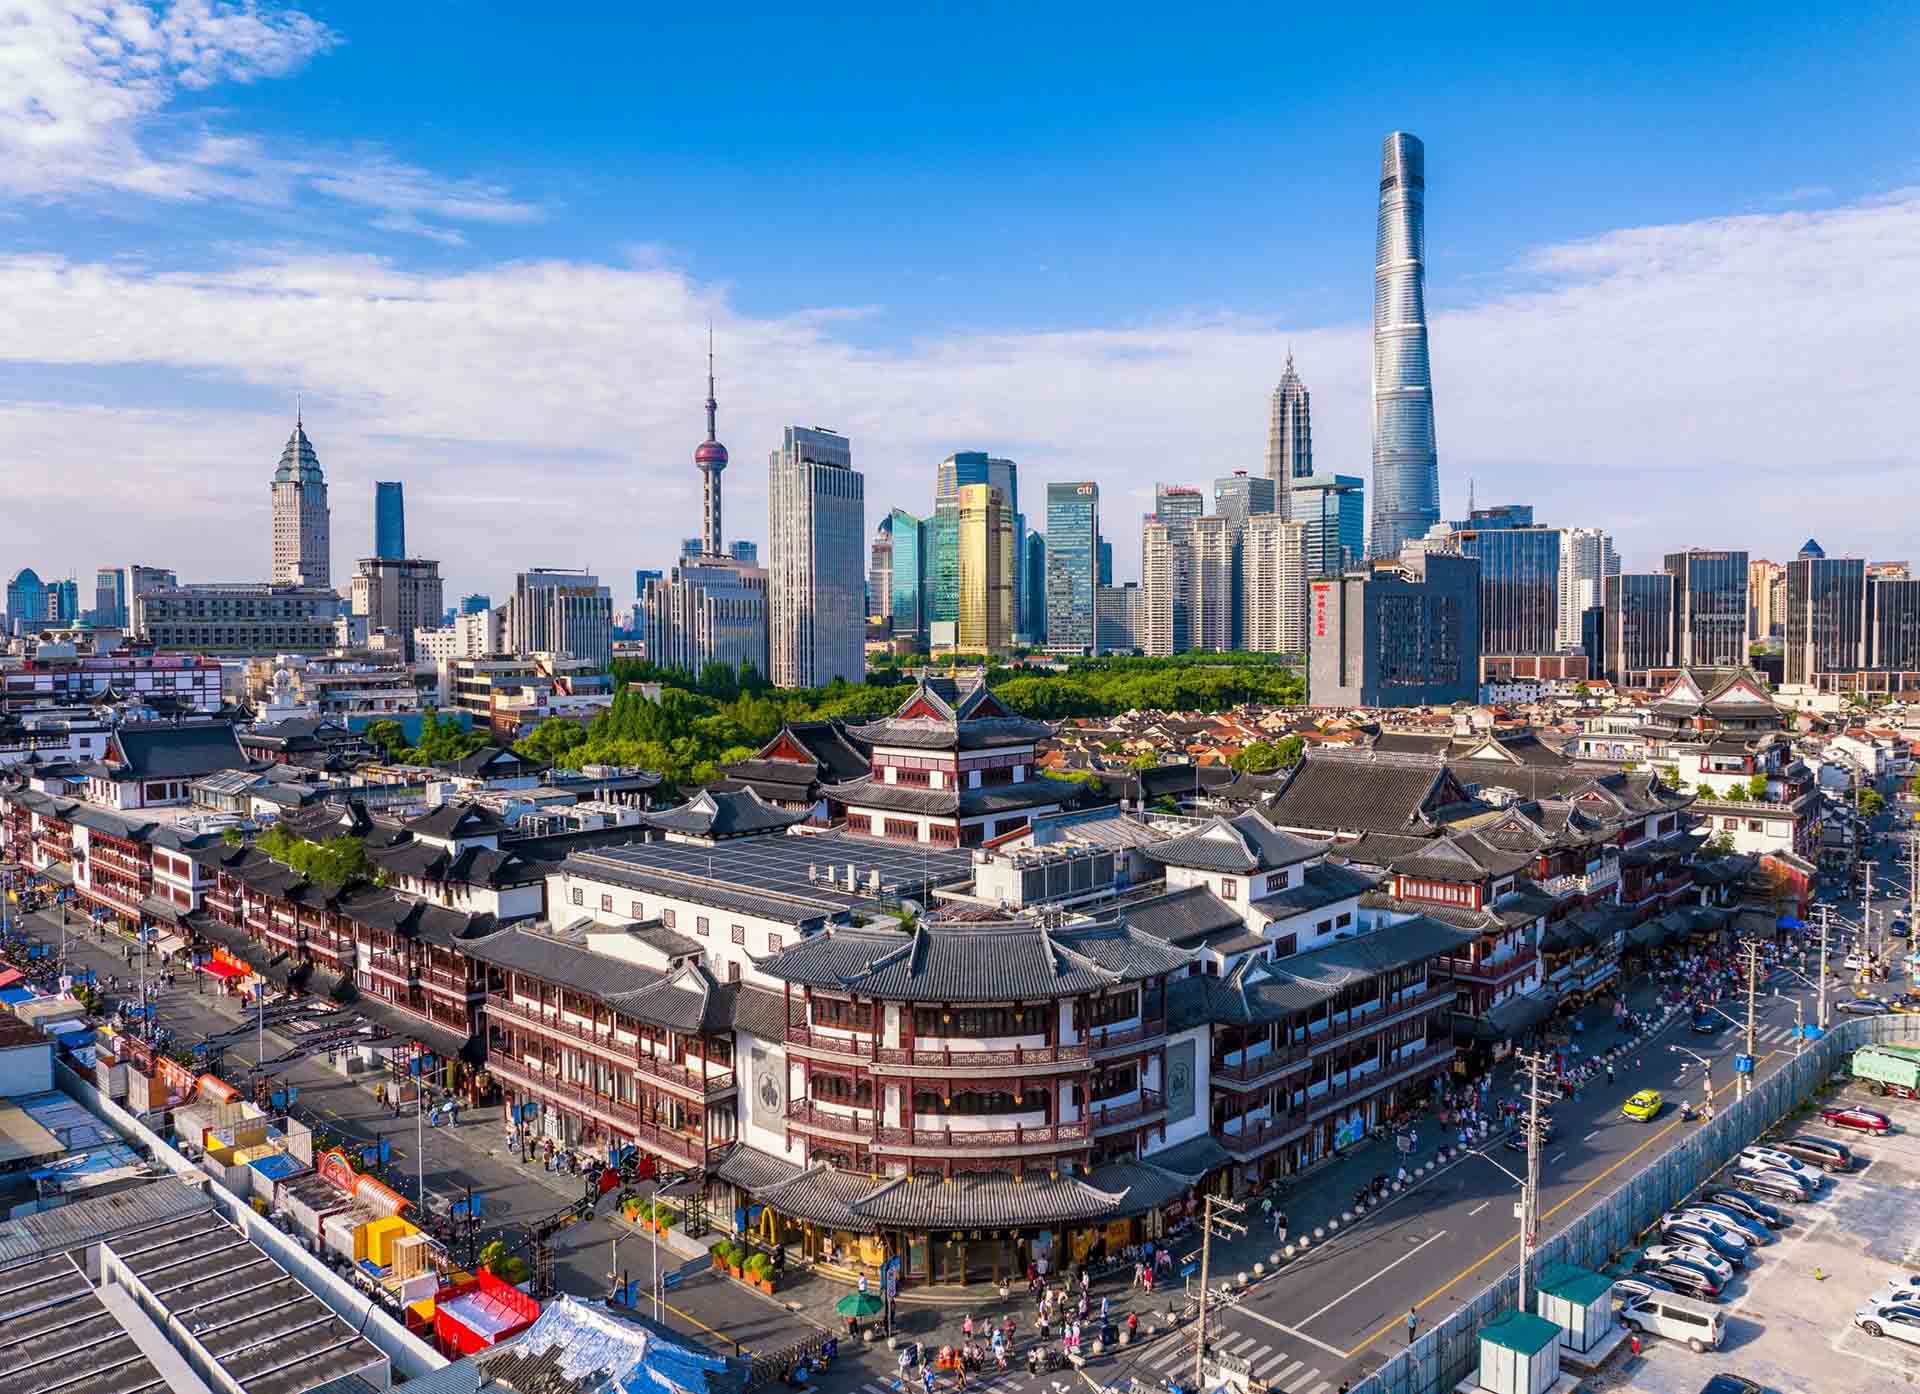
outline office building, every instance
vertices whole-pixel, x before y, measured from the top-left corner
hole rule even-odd
[[[1606,578],[1619,573],[1620,563],[1609,535],[1602,530],[1591,528],[1562,529],[1560,570],[1559,623],[1558,648],[1564,652],[1582,647],[1583,616],[1589,609],[1604,606]]]
[[[1289,349],[1282,376],[1272,395],[1270,407],[1270,425],[1267,455],[1267,477],[1275,487],[1275,511],[1283,518],[1292,518],[1291,491],[1295,481],[1312,476],[1313,466],[1309,393],[1295,371],[1293,357]]]
[[[764,675],[769,672],[768,572],[724,557],[685,559],[664,578],[650,582],[643,610],[650,662],[697,675],[713,662],[737,670],[747,666]]]
[[[1598,675],[1605,673],[1606,640],[1605,635],[1605,608],[1603,604],[1590,607],[1582,613],[1582,631],[1581,654],[1587,661],[1589,674]]]
[[[928,523],[897,507],[890,516],[891,561],[889,578],[891,589],[889,613],[892,634],[897,639],[908,639],[921,646],[926,645],[931,614],[927,572],[930,528]]]
[[[892,574],[893,556],[892,539],[893,517],[891,513],[882,516],[870,543],[867,588],[867,614],[870,621],[878,621],[891,627],[892,603]]]
[[[1142,647],[1139,635],[1141,607],[1141,589],[1138,583],[1130,582],[1120,588],[1104,584],[1096,590],[1096,655],[1114,654],[1125,655],[1131,654]]]
[[[612,657],[612,603],[610,590],[588,571],[562,568],[538,568],[516,575],[514,594],[508,599],[505,626],[506,646],[515,654],[549,653],[567,655],[605,669]]]
[[[375,556],[384,559],[407,558],[406,548],[403,483],[399,481],[376,481],[375,486]]]
[[[1092,655],[1096,644],[1095,591],[1098,585],[1098,559],[1100,543],[1099,488],[1091,481],[1049,483],[1046,488],[1047,522],[1045,538],[1044,623],[1048,652],[1066,655]]]
[[[459,608],[461,614],[471,614],[486,611],[492,608],[490,595],[483,593],[472,593],[462,597]]]
[[[1887,685],[1892,690],[1910,690],[1920,678],[1920,580],[1886,577],[1870,581],[1870,659],[1873,670],[1906,676]]]
[[[125,627],[129,620],[126,590],[125,574],[120,568],[103,568],[96,571],[95,596],[96,622],[111,627]]]
[[[1047,603],[1047,563],[1048,551],[1044,534],[1030,531],[1019,544],[1021,551],[1021,582],[1025,592],[1020,608],[1027,625],[1027,643],[1043,649],[1049,641]]]
[[[48,583],[46,589],[46,603],[47,619],[50,624],[58,626],[71,626],[79,621],[79,595],[77,579],[67,578]]]
[[[1617,574],[1608,578],[1604,603],[1602,668],[1608,678],[1617,683],[1634,683],[1634,676],[1674,666],[1673,637],[1673,576],[1666,572]]]
[[[937,467],[935,508],[955,505],[959,488],[975,484],[988,484],[1000,489],[1013,529],[1015,549],[1014,564],[1014,599],[1015,633],[1024,634],[1028,627],[1023,613],[1025,516],[1020,503],[1017,463],[978,450],[951,454]],[[957,568],[950,573],[957,586]],[[940,573],[944,579],[950,571],[944,570]],[[954,618],[944,613],[940,618]]]
[[[21,568],[9,582],[6,589],[6,613],[10,627],[16,631],[44,624],[49,618],[48,609],[47,588],[32,568]]]
[[[1454,549],[1479,561],[1479,648],[1482,656],[1543,655],[1560,651],[1561,530],[1538,527],[1461,531],[1453,536]]]
[[[1237,600],[1236,573],[1237,534],[1229,518],[1209,515],[1191,521],[1189,535],[1188,611],[1190,648],[1221,653],[1234,649]]]
[[[1342,575],[1364,560],[1365,524],[1364,481],[1357,477],[1334,474],[1313,476],[1293,481],[1290,519],[1306,524],[1306,554],[1310,577]]]
[[[1665,556],[1664,569],[1674,578],[1673,601],[1674,663],[1690,667],[1743,667],[1747,660],[1746,635],[1750,621],[1747,591],[1749,555],[1744,551],[1692,549]]]
[[[635,605],[633,613],[633,638],[642,643],[646,642],[645,604],[649,583],[663,578],[664,572],[660,569],[648,568],[635,570]]]
[[[1099,586],[1113,586],[1113,553],[1111,541],[1103,536],[1099,548]]]
[[[703,554],[704,539],[697,536],[683,538],[680,551],[680,560],[686,561],[700,558]],[[707,490],[703,480],[703,493]]]
[[[1374,558],[1396,558],[1405,542],[1421,539],[1440,518],[1437,460],[1424,290],[1424,145],[1410,133],[1392,132],[1383,143],[1377,230],[1372,374],[1373,512],[1371,551]]]
[[[1470,505],[1467,519],[1450,521],[1448,526],[1453,532],[1469,531],[1487,531],[1499,529],[1530,528],[1536,526],[1534,506],[1517,504],[1495,505],[1481,508]]]
[[[285,587],[256,583],[209,583],[152,591],[132,597],[134,636],[160,651],[229,656],[325,653],[336,646],[338,625],[345,608],[331,587]]]
[[[134,564],[126,568],[127,580],[126,591],[129,607],[134,597],[174,588],[179,584],[176,573],[171,569]]]
[[[1478,700],[1479,561],[1450,553],[1409,551],[1396,563],[1376,560],[1370,568],[1312,582],[1309,606],[1309,702],[1317,706],[1393,706],[1444,705]]]
[[[1283,519],[1276,513],[1250,519],[1242,543],[1242,567],[1246,624],[1244,647],[1252,651],[1302,655],[1307,653],[1307,607],[1310,579],[1308,548],[1310,529],[1305,521]]]
[[[1205,495],[1198,489],[1185,486],[1157,484],[1155,491],[1155,508],[1153,517],[1162,522],[1177,524],[1199,518],[1205,514]]]
[[[1767,641],[1784,636],[1787,567],[1766,559],[1752,559],[1749,563],[1748,599],[1749,609],[1748,639],[1750,643]]]
[[[788,426],[769,462],[769,634],[772,683],[781,687],[822,687],[837,678],[854,683],[865,681],[866,534],[863,476],[852,468],[850,441],[843,435],[818,428]]]
[[[1245,471],[1236,471],[1233,475],[1214,480],[1214,513],[1229,519],[1236,530],[1244,528],[1250,515],[1278,513],[1276,481],[1271,478],[1250,475]]]
[[[330,513],[325,480],[313,446],[304,431],[300,417],[287,442],[271,482],[272,512],[272,585],[330,588]]]
[[[1787,605],[1785,617],[1784,682],[1795,686],[1815,683],[1818,674],[1859,672],[1869,667],[1869,586],[1864,559],[1803,554],[1787,565]]]
[[[1012,513],[999,487],[987,484],[969,484],[959,487],[957,503],[958,553],[958,608],[955,641],[961,652],[1001,654],[1011,647],[1013,635],[1014,546]]]
[[[758,548],[756,542],[741,539],[728,544],[728,555],[734,560],[750,565],[758,565]]]
[[[930,601],[928,624],[952,624],[957,620],[959,600],[959,514],[956,494],[952,501],[937,500],[933,515],[928,521],[928,547],[929,563],[927,578]]]
[[[381,631],[400,637],[404,657],[410,662],[416,657],[414,637],[416,630],[434,628],[442,613],[443,583],[435,560],[377,557],[360,559],[358,571],[351,581],[351,613],[365,618],[370,633]]]

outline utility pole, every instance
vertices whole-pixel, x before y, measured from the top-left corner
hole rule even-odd
[[[1865,879],[1863,895],[1862,941],[1860,954],[1863,965],[1862,972],[1867,974],[1873,962],[1872,899],[1873,863],[1868,858],[1865,863]]]
[[[1804,1000],[1796,995],[1795,1001],[1796,1023],[1795,1034],[1796,1048],[1795,1052],[1796,1056],[1800,1055],[1804,1048]]]
[[[1528,1276],[1536,1232],[1541,1132],[1540,1107],[1543,1101],[1542,1081],[1552,1067],[1546,1053],[1515,1052],[1526,1073],[1528,1109],[1525,1127],[1527,1146],[1526,1177],[1518,1210],[1520,1220],[1518,1310],[1527,1311]]]
[[[1246,1225],[1217,1214],[1220,1209],[1236,1214],[1244,1213],[1245,1205],[1214,1195],[1207,1195],[1203,1207],[1200,1282],[1195,1347],[1194,1388],[1205,1389],[1205,1366],[1207,1351],[1206,1328],[1210,1273],[1210,1245],[1217,1226],[1223,1231],[1245,1235]]]
[[[1750,1063],[1747,1071],[1740,1075],[1740,1097],[1744,1098],[1750,1094],[1752,1086],[1752,1061],[1756,1051],[1756,1001],[1760,948],[1757,940],[1749,939],[1745,942],[1742,952],[1747,962],[1747,1015],[1745,1045],[1745,1052]]]
[[[1827,988],[1828,938],[1830,926],[1830,907],[1823,903],[1819,906],[1820,916],[1820,956],[1817,995],[1817,1025],[1824,1031],[1828,1025]]]

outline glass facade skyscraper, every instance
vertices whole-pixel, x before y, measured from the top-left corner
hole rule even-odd
[[[1673,659],[1678,665],[1693,667],[1743,667],[1747,659],[1749,554],[1744,551],[1691,549],[1665,556],[1665,569],[1674,579],[1673,602]]]
[[[930,616],[927,577],[929,527],[928,523],[897,507],[891,514],[892,562],[890,576],[892,591],[890,619],[892,634],[897,637],[925,644]]]
[[[1920,580],[1887,578],[1870,581],[1870,603],[1872,611],[1871,644],[1871,664],[1875,669],[1904,673],[1920,672]]]
[[[1363,559],[1365,518],[1364,484],[1361,478],[1334,474],[1292,481],[1292,521],[1305,523],[1307,570],[1310,578],[1339,575]]]
[[[1047,648],[1050,652],[1073,655],[1093,655],[1096,642],[1095,590],[1098,584],[1099,530],[1099,488],[1092,481],[1047,484],[1046,570],[1045,591]]]
[[[1292,354],[1288,351],[1282,378],[1272,394],[1266,476],[1274,483],[1276,494],[1274,510],[1284,519],[1292,518],[1290,495],[1293,482],[1311,476],[1313,469],[1310,412],[1310,394],[1295,371]]]
[[[1372,378],[1373,505],[1371,551],[1374,557],[1396,557],[1404,543],[1422,538],[1440,517],[1436,445],[1424,293],[1424,145],[1416,136],[1394,131],[1383,142],[1377,229]]]
[[[1606,579],[1603,634],[1605,674],[1614,682],[1626,682],[1629,675],[1672,666],[1673,576],[1665,572],[1617,574]]]
[[[1558,652],[1561,545],[1560,530],[1541,528],[1518,528],[1456,534],[1461,554],[1479,559],[1479,613],[1480,655],[1540,655]]]
[[[377,481],[375,504],[375,557],[383,559],[403,559],[407,557],[405,533],[403,483],[398,481]]]
[[[1277,502],[1278,490],[1275,480],[1266,477],[1252,476],[1243,470],[1234,475],[1214,480],[1214,513],[1231,519],[1236,529],[1243,529],[1249,516],[1278,512]]]
[[[957,620],[959,583],[959,514],[957,494],[952,502],[937,502],[933,517],[928,520],[928,559],[926,577],[929,599],[926,619],[928,623],[950,623]]]
[[[1816,673],[1857,673],[1867,667],[1868,615],[1868,584],[1865,559],[1802,555],[1787,565],[1787,610],[1785,618],[1784,681],[1794,685],[1814,683]]]
[[[1029,533],[1020,541],[1021,557],[1020,568],[1024,593],[1021,604],[1027,627],[1027,638],[1030,643],[1044,648],[1048,641],[1046,585],[1046,567],[1047,549],[1045,536],[1040,533]],[[1110,546],[1103,540],[1100,548],[1110,558]]]

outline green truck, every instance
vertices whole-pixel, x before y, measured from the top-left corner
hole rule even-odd
[[[1852,1055],[1851,1069],[1854,1079],[1865,1084],[1872,1093],[1881,1097],[1890,1095],[1902,1098],[1920,1097],[1920,1047],[1874,1044],[1861,1047]]]

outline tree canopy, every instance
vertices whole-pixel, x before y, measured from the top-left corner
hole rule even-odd
[[[420,737],[416,743],[409,746],[402,723],[392,720],[375,721],[367,727],[365,734],[370,742],[381,749],[392,762],[405,764],[434,765],[457,760],[478,750],[491,743],[487,732],[467,729],[453,717],[441,718],[435,708],[429,707],[422,713]]]

